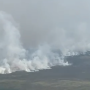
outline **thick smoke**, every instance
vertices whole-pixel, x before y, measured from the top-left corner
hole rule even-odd
[[[11,73],[17,71],[25,71],[29,72],[36,71],[43,69],[49,69],[53,66],[58,65],[66,66],[71,65],[66,61],[64,60],[65,56],[78,55],[76,54],[84,53],[88,51],[90,51],[90,42],[89,38],[90,32],[88,31],[88,27],[87,23],[86,23],[80,22],[82,23],[78,24],[78,27],[71,31],[70,30],[66,30],[62,28],[53,28],[52,30],[48,31],[47,37],[43,42],[43,44],[39,43],[37,47],[30,47],[29,49],[25,49],[20,41],[21,41],[20,38],[21,38],[19,30],[17,26],[18,26],[14,20],[12,16],[4,12],[0,12],[0,73],[4,74],[7,73]]]
[[[20,34],[17,26],[16,25],[15,21],[13,20],[12,16],[4,12],[0,12],[0,24],[3,34],[0,40],[0,73],[4,74],[7,73],[12,73],[12,72],[24,70],[28,72],[32,71],[36,71],[42,69],[50,69],[52,66],[57,65],[61,65],[65,66],[69,65],[67,61],[66,63],[64,60],[64,52],[63,54],[62,49],[60,53],[59,53],[53,49],[52,50],[53,45],[51,46],[47,44],[44,44],[37,47],[39,48],[34,49],[30,49],[28,50],[24,49],[21,42],[20,41]]]

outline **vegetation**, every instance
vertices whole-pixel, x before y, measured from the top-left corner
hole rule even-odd
[[[78,56],[74,57],[68,57],[67,59],[70,63],[74,63],[72,64],[74,65],[65,67],[61,66],[58,66],[54,67],[50,70],[42,70],[38,72],[36,72],[28,73],[23,71],[21,72],[17,72],[10,74],[2,75],[1,73],[0,78],[0,90],[90,90],[90,69],[89,71],[90,67],[90,57],[88,56]]]

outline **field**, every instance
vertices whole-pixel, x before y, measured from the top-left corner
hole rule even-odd
[[[52,68],[53,69],[47,70],[42,70],[38,72],[36,72],[28,73],[23,71],[21,72],[17,72],[10,74],[0,75],[0,90],[90,90],[90,57],[85,55],[86,56],[82,56],[68,57],[67,60],[71,63],[73,63],[73,65],[65,67],[61,66],[57,66]]]
[[[6,80],[4,81],[5,80],[0,81],[0,90],[90,90],[90,82],[89,81],[85,81],[73,80],[58,80],[54,79],[56,80],[49,80],[41,81],[33,82],[22,80]]]

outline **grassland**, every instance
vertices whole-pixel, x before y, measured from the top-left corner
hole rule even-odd
[[[54,67],[50,70],[42,70],[38,72],[36,72],[28,73],[23,71],[21,72],[16,72],[11,74],[1,75],[0,76],[0,90],[90,90],[90,57],[88,56],[79,56],[75,57],[70,57],[66,59],[71,63],[73,63],[73,65],[71,66],[66,67],[58,66]]]
[[[0,90],[90,90],[90,82],[89,81],[85,81],[73,80],[49,80],[41,81],[33,82],[22,80],[4,80],[0,81]]]

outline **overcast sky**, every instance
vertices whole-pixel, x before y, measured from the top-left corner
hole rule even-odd
[[[22,42],[23,42],[25,46],[30,46],[30,45],[34,46],[47,41],[52,41],[50,36],[52,31],[57,31],[57,34],[61,28],[71,32],[77,28],[80,23],[86,23],[89,28],[90,20],[90,0],[0,0],[0,10],[3,11],[4,11],[12,15],[17,23],[20,25],[20,29]],[[58,29],[58,30],[55,29],[59,28]]]

